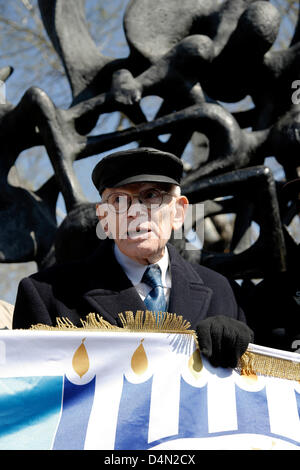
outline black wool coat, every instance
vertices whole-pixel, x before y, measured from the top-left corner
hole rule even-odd
[[[113,325],[122,326],[117,314],[127,311],[145,310],[145,305],[134,287],[115,258],[113,251],[113,242],[108,239],[99,244],[99,249],[91,256],[86,259],[66,264],[55,265],[22,280],[19,285],[13,319],[13,329],[26,329],[38,323],[55,326],[57,317],[67,317],[74,325],[81,326],[80,318],[84,319],[90,312],[98,313],[107,321]],[[183,316],[185,320],[189,321],[194,330],[200,321],[208,316],[223,315],[245,321],[244,313],[238,306],[229,282],[225,277],[209,269],[199,265],[193,265],[183,259],[172,245],[168,243],[172,283],[168,308],[168,312]]]

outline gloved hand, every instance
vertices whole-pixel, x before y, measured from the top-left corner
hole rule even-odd
[[[244,323],[230,317],[222,316],[213,316],[200,321],[196,329],[196,331],[200,352],[207,357],[213,366],[228,367],[232,368],[236,367],[239,359],[247,349],[248,343],[253,341],[254,337],[253,331]]]

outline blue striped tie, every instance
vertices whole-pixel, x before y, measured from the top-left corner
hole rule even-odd
[[[153,312],[161,312],[159,311],[165,312],[167,307],[164,293],[164,289],[162,284],[161,273],[161,268],[157,265],[153,265],[155,266],[148,267],[145,272],[143,276],[142,281],[148,285],[152,288],[148,295],[146,297],[144,301],[145,305],[146,305],[147,309]]]

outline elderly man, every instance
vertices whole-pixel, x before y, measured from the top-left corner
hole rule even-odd
[[[13,323],[13,328],[27,328],[36,323],[55,324],[57,317],[66,317],[75,324],[80,324],[80,318],[85,318],[89,312],[99,313],[106,320],[112,324],[121,326],[118,314],[125,311],[150,310],[154,312],[168,312],[182,315],[197,332],[200,350],[216,365],[234,367],[252,339],[252,332],[245,323],[244,314],[238,306],[228,281],[221,275],[199,265],[193,265],[184,260],[169,242],[172,230],[181,228],[189,201],[180,192],[180,181],[183,169],[181,160],[172,154],[148,148],[141,148],[114,153],[105,157],[96,166],[91,177],[101,196],[101,201],[97,206],[97,214],[108,239],[99,243],[98,251],[85,260],[52,267],[23,280],[20,284],[15,309]]]

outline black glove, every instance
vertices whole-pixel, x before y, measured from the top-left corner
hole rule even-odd
[[[253,331],[244,323],[230,317],[222,316],[213,316],[201,321],[196,328],[196,331],[200,352],[207,357],[213,366],[228,367],[232,368],[236,367],[239,359],[247,349],[249,342],[252,342],[254,337]]]

